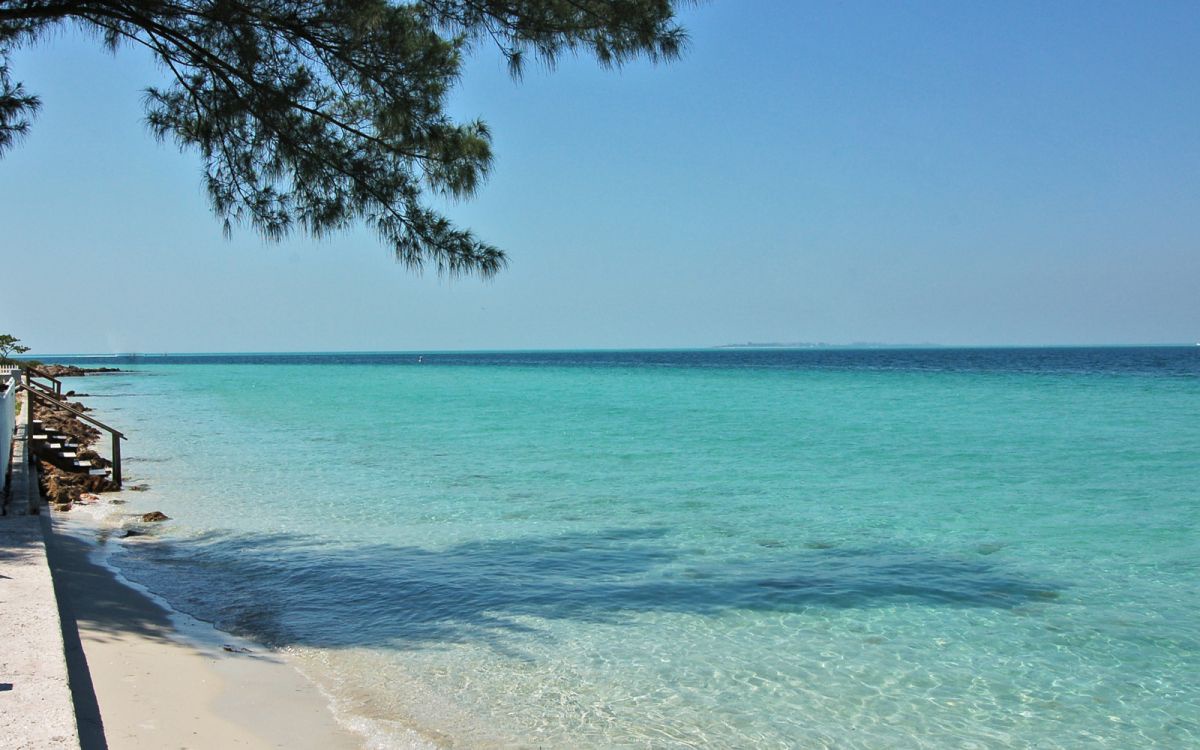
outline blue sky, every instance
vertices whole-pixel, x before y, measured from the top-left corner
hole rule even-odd
[[[316,242],[298,235],[276,245],[241,227],[227,241],[202,192],[200,158],[152,139],[144,124],[140,92],[161,77],[140,49],[106,53],[94,38],[67,29],[16,55],[12,72],[44,100],[31,134],[0,160],[0,327],[42,352],[379,350],[707,346],[747,340],[969,344],[1142,343],[1200,341],[1200,5],[1193,2],[817,3],[717,0],[683,12],[693,43],[681,62],[604,71],[587,59],[565,60],[551,73],[534,67],[517,83],[490,49],[472,59],[451,105],[456,116],[485,118],[495,135],[494,175],[474,200],[448,207],[452,217],[510,253],[511,267],[493,281],[416,276],[396,263],[368,230]]]

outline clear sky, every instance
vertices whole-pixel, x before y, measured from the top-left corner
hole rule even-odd
[[[492,282],[408,273],[366,229],[316,243],[300,236],[272,245],[245,227],[226,240],[203,192],[199,156],[153,140],[144,124],[141,90],[162,77],[142,51],[129,47],[111,56],[91,37],[66,30],[15,56],[12,73],[44,101],[30,135],[0,160],[0,331],[16,334],[38,352],[383,350],[706,346],[743,341],[1005,344],[1194,342],[1200,340],[1200,4],[1195,2],[897,3],[718,0],[684,12],[693,43],[681,62],[604,71],[588,59],[566,60],[552,74],[533,67],[516,83],[489,49],[472,59],[452,102],[453,113],[490,122],[497,156],[493,176],[475,200],[450,207],[451,216],[510,253],[511,267]]]

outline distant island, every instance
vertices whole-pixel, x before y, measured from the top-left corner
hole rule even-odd
[[[767,348],[813,349],[838,348],[942,348],[942,344],[928,343],[902,344],[875,342],[831,343],[825,342],[747,342],[724,344],[713,347],[719,349]]]

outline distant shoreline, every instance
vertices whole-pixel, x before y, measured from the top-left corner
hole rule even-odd
[[[916,349],[967,348],[1000,348],[991,346],[977,347],[961,347],[930,343],[904,344],[894,344],[875,342],[855,342],[847,344],[841,344],[820,342],[748,342],[724,344],[712,347],[718,349]]]
[[[844,344],[821,342],[747,342],[688,347],[613,347],[479,349],[413,349],[391,350],[240,351],[208,352],[187,351],[99,353],[44,353],[11,358],[15,361],[38,360],[52,362],[59,360],[104,360],[109,361],[134,358],[152,360],[183,357],[276,357],[448,355],[610,353],[701,352],[762,349],[781,350],[937,350],[951,351],[1008,350],[1121,349],[1199,348],[1199,342],[1079,344],[1069,343],[1047,344],[970,344],[857,342]]]

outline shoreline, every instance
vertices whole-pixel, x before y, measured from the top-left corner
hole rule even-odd
[[[62,612],[77,713],[84,738],[83,747],[130,748],[319,748],[354,750],[366,747],[365,740],[338,722],[329,699],[283,655],[225,633],[174,609],[96,558],[102,554],[101,521],[78,508],[68,513],[52,511],[46,527],[47,549]],[[103,725],[103,740],[96,741],[96,710]]]

